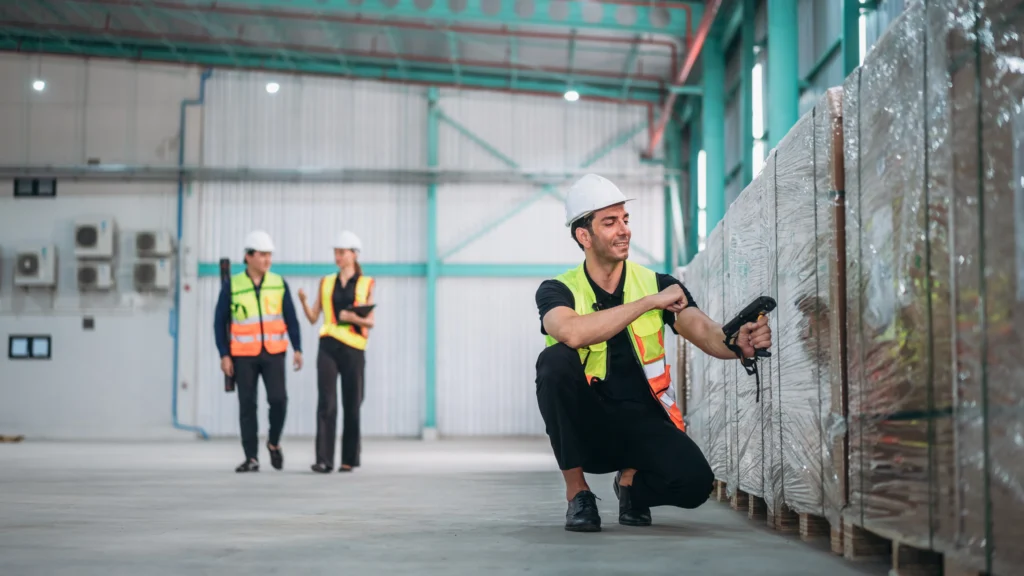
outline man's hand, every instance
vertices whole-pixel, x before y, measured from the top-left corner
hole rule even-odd
[[[677,284],[673,284],[668,287],[657,294],[649,296],[654,309],[667,310],[673,313],[678,313],[682,311],[687,304],[686,296],[681,287]]]
[[[231,356],[225,356],[221,358],[221,367],[222,371],[225,375],[229,377],[233,377],[233,362]]]
[[[303,288],[299,288],[298,293],[298,297],[301,303],[306,304],[307,300],[307,297],[305,292]]]
[[[772,344],[772,335],[767,316],[761,316],[757,322],[753,323],[748,323],[741,327],[737,336],[737,345],[741,350],[744,358],[754,358],[756,349],[769,349]]]
[[[354,324],[357,320],[360,317],[352,311],[348,310],[341,310],[338,314],[338,319],[339,323]]]
[[[295,351],[293,354],[293,366],[295,371],[301,370],[303,363],[303,357],[301,352]]]

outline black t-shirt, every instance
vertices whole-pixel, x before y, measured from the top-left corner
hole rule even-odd
[[[604,397],[617,402],[649,402],[652,398],[647,381],[642,368],[636,359],[627,330],[624,329],[608,341],[609,369],[606,379],[599,385],[598,390]],[[541,333],[546,334],[543,325],[543,318],[550,310],[562,306],[574,309],[575,301],[572,293],[566,285],[557,280],[546,280],[539,286],[535,297],[541,320]],[[625,273],[622,274],[619,284],[613,294],[607,293],[594,282],[587,272],[587,278],[594,292],[599,309],[607,309],[623,304],[624,296]],[[656,273],[659,292],[676,283],[682,288],[690,307],[697,307],[690,292],[674,276]],[[663,310],[663,320],[674,331],[675,314]]]

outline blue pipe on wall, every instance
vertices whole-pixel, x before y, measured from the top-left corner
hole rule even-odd
[[[183,211],[184,183],[182,175],[179,173],[177,185],[177,243],[176,247],[178,251],[174,306],[171,313],[170,330],[173,341],[172,394],[172,420],[174,428],[198,433],[203,439],[210,439],[208,434],[202,427],[180,424],[178,417],[178,375],[181,287],[181,244],[183,233]],[[180,110],[178,166],[183,167],[185,163],[186,110],[188,106],[204,104],[206,82],[212,74],[213,69],[205,69],[200,78],[199,98],[182,101]]]

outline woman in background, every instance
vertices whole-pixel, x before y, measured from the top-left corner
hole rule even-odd
[[[306,294],[300,288],[298,295],[310,324],[316,324],[322,309],[325,321],[321,327],[317,363],[318,383],[317,434],[315,450],[317,461],[310,467],[314,472],[329,473],[333,468],[337,414],[337,379],[341,377],[343,423],[340,472],[348,472],[359,465],[360,448],[360,411],[364,390],[365,351],[369,330],[374,326],[374,314],[372,310],[363,317],[356,313],[352,308],[373,305],[373,277],[364,276],[357,260],[361,247],[360,239],[350,231],[343,231],[338,235],[334,244],[335,261],[339,269],[337,273],[328,275],[321,280],[318,295],[312,307],[308,306]]]

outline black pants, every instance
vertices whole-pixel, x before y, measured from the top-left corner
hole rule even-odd
[[[285,383],[286,362],[285,353],[269,354],[264,351],[257,357],[233,357],[235,378],[240,409],[239,415],[242,443],[246,458],[258,460],[257,381],[262,376],[269,406],[269,424],[268,443],[278,446],[284,424],[288,401]]]
[[[673,424],[653,397],[650,404],[617,403],[604,398],[588,384],[578,353],[564,344],[558,344],[544,349],[537,361],[537,398],[554,453],[561,471],[581,467],[586,473],[605,474],[628,468],[637,469],[631,492],[634,504],[640,506],[668,505],[695,509],[707,500],[712,490],[714,476],[709,464],[697,445]]]
[[[333,467],[338,406],[337,383],[340,374],[341,380],[343,419],[341,465],[359,467],[360,447],[360,410],[364,394],[365,355],[363,351],[345,345],[332,338],[324,337],[320,342],[317,361],[318,381],[318,393],[316,453],[318,461]]]

